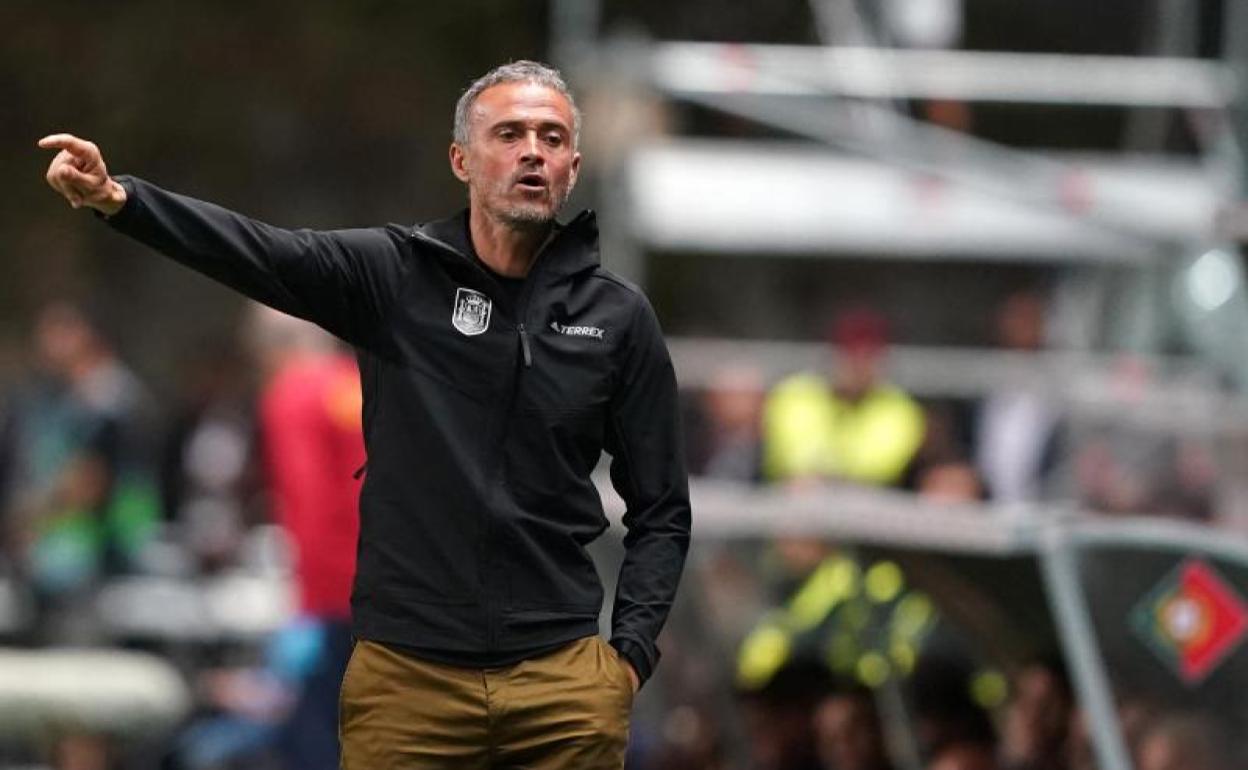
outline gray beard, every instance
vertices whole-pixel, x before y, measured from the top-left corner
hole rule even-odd
[[[524,207],[515,208],[498,212],[498,219],[513,230],[528,231],[543,229],[549,226],[555,219],[554,208],[550,210]]]
[[[519,231],[527,231],[540,230],[548,227],[553,223],[567,198],[569,191],[551,198],[552,205],[548,208],[543,206],[518,206],[498,211],[497,215],[498,219],[509,227]]]

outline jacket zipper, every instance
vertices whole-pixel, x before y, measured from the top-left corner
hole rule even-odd
[[[515,316],[515,327],[519,341],[519,352],[510,365],[511,379],[508,396],[502,410],[498,413],[497,424],[492,445],[497,447],[497,455],[492,465],[491,475],[496,474],[499,485],[505,485],[505,468],[504,441],[508,428],[508,422],[519,394],[520,378],[520,361],[527,368],[532,368],[532,354],[526,322],[533,289],[543,265],[541,258],[554,241],[556,233],[552,233],[535,254],[533,266],[525,282],[521,295],[513,309]],[[487,650],[493,650],[497,647],[501,614],[501,596],[494,596],[485,584],[486,591],[483,599],[487,612]],[[498,284],[485,268],[473,260],[468,258],[449,245],[418,230],[412,230],[415,237],[469,264],[491,283]],[[495,534],[493,516],[487,516],[485,522],[485,551],[481,567],[488,575],[493,566],[487,564]]]
[[[524,369],[532,368],[532,354],[528,332],[526,327],[532,295],[544,262],[541,258],[554,239],[547,240],[538,251],[533,265],[514,308],[517,334],[519,341],[519,361],[513,361],[509,395],[502,413],[496,443],[498,455],[495,464],[499,486],[507,487],[505,460],[505,444],[511,416],[519,396],[523,371],[519,365],[522,361]],[[490,615],[488,623],[488,645],[492,649],[498,644],[498,628],[501,622],[501,605],[496,612]]]
[[[531,368],[532,364],[532,356],[529,341],[529,336],[526,330],[525,324],[522,322],[517,325],[522,351],[524,364],[526,368]]]
[[[561,232],[555,229],[542,243],[535,254],[532,268],[526,279],[521,295],[516,303],[517,327],[524,364],[526,368],[532,368],[532,355],[530,345],[529,334],[526,327],[531,299],[538,276],[544,265],[543,257]]]

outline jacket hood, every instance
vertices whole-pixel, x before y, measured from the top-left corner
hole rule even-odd
[[[599,233],[595,211],[586,208],[565,225],[556,221],[552,235],[542,259],[547,262],[542,269],[555,274],[569,275],[600,266]],[[468,223],[469,209],[465,208],[454,215],[413,226],[413,237],[419,235],[433,240],[448,248],[467,260],[474,261],[476,252],[471,243]]]

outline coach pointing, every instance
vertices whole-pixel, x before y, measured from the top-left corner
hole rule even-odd
[[[356,645],[344,682],[341,715],[344,768],[622,768],[632,696],[659,660],[656,640],[675,595],[689,542],[690,516],[673,371],[654,312],[640,290],[600,267],[595,220],[587,211],[563,226],[555,220],[579,172],[579,113],[558,71],[532,61],[500,66],[473,83],[456,106],[450,168],[468,187],[469,207],[454,217],[421,225],[331,231],[283,230],[128,176],[111,177],[96,145],[64,133],[44,138],[39,146],[59,150],[47,173],[48,183],[74,205],[100,211],[109,226],[261,302],[319,324],[356,348],[364,391],[364,430],[369,459],[360,501],[361,527],[352,612]],[[611,481],[627,504],[625,557],[618,580],[609,645],[596,634],[604,592],[586,548],[608,526],[590,474],[604,449],[611,455]]]

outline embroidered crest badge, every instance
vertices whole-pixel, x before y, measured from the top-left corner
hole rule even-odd
[[[452,323],[453,327],[463,334],[469,336],[479,335],[487,330],[489,325],[492,307],[492,301],[485,295],[477,291],[461,287],[456,292]]]

